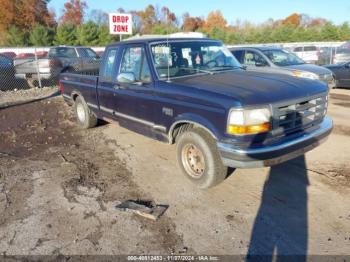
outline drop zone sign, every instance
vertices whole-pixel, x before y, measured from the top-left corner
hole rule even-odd
[[[130,14],[126,14],[110,13],[109,16],[109,20],[110,34],[119,35],[131,35],[132,33],[132,15]]]

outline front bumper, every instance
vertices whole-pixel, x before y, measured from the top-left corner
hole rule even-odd
[[[224,165],[235,168],[252,168],[270,166],[278,164],[300,156],[316,147],[326,140],[331,131],[333,126],[333,122],[331,118],[325,117],[323,121],[316,130],[312,131],[292,140],[269,146],[254,148],[241,149],[231,144],[218,142],[217,145],[219,151]]]
[[[327,83],[327,84],[330,90],[331,89],[332,89],[336,87],[336,81],[334,80]]]

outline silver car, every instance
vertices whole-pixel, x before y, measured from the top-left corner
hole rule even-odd
[[[270,73],[285,74],[297,77],[323,81],[331,88],[335,88],[335,80],[332,71],[323,67],[307,63],[292,53],[289,52],[280,48],[272,47],[241,47],[239,48],[231,48],[230,50],[241,64],[248,70]]]

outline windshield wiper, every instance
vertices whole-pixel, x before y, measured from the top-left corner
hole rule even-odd
[[[245,70],[245,68],[241,66],[220,66],[216,67],[213,68],[218,68],[218,69],[214,71],[224,70],[228,70],[233,69],[231,70],[237,69],[241,69]]]
[[[195,71],[205,73],[212,75],[215,73],[213,71],[205,70],[197,68],[180,68],[184,70],[188,70]]]

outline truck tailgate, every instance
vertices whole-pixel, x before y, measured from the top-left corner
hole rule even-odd
[[[38,71],[37,68],[39,69],[39,73],[44,74],[49,74],[51,73],[53,77],[57,77],[61,71],[63,66],[61,64],[58,59],[41,58],[36,61],[35,58],[27,58],[25,59],[18,59],[14,60],[14,64],[17,76],[18,75],[22,74],[26,75],[30,75],[32,74],[36,75]]]

